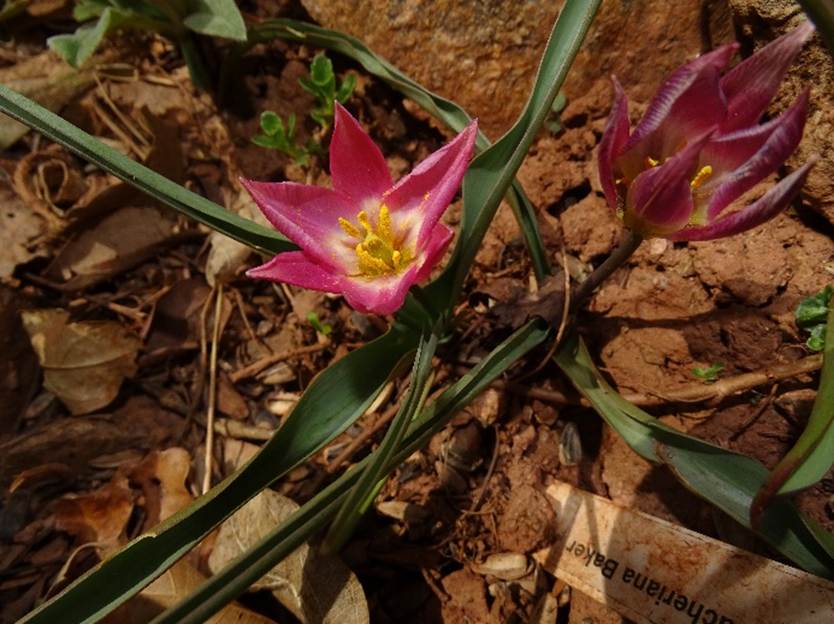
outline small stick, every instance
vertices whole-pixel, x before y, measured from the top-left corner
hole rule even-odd
[[[763,369],[726,378],[712,384],[693,384],[663,393],[641,394],[637,393],[623,394],[623,398],[639,407],[655,407],[670,403],[695,403],[714,400],[719,401],[730,395],[746,391],[765,384],[773,383],[820,370],[823,359],[822,354],[816,354],[788,364],[777,364]],[[497,380],[491,385],[500,389],[506,389],[515,394],[538,399],[557,405],[591,405],[583,398],[578,400],[571,399],[561,391],[530,387],[516,383]]]
[[[209,366],[209,391],[206,421],[206,440],[204,474],[202,489],[203,494],[207,493],[211,486],[211,480],[214,440],[214,422],[216,402],[217,356],[222,311],[223,293],[223,284],[219,283],[216,290],[216,297],[215,314],[212,337],[212,343]]]
[[[230,374],[231,381],[235,383],[243,379],[253,376],[269,366],[279,362],[320,351],[329,346],[330,342],[324,342],[289,350],[279,353],[270,354]]]
[[[243,423],[230,419],[220,418],[215,420],[213,429],[215,433],[226,437],[243,440],[258,441],[269,441],[277,429],[268,429]]]

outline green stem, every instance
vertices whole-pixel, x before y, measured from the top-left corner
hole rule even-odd
[[[603,282],[627,261],[642,243],[643,237],[628,229],[625,235],[617,248],[586,280],[582,282],[573,294],[571,301],[571,311],[575,312],[598,287]]]
[[[343,503],[322,545],[322,552],[326,554],[337,552],[348,540],[390,471],[389,460],[397,451],[409,426],[422,406],[425,397],[431,370],[431,362],[438,343],[438,335],[433,331],[428,337],[421,340],[416,355],[409,389],[405,400],[392,421],[379,448],[372,457],[371,462],[363,472]]]

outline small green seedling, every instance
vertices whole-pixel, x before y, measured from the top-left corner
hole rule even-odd
[[[332,125],[334,114],[334,102],[337,101],[343,104],[351,97],[357,80],[354,75],[348,74],[338,87],[331,60],[324,53],[319,53],[313,59],[310,66],[309,77],[299,79],[300,85],[317,99],[317,106],[311,110],[310,117],[323,128],[327,129]]]
[[[692,369],[692,374],[696,377],[707,383],[712,383],[716,381],[725,368],[724,364],[718,363],[714,363],[707,368],[696,367]]]
[[[74,33],[52,36],[47,41],[48,46],[73,66],[78,67],[91,57],[107,36],[117,30],[135,30],[158,33],[174,41],[180,48],[195,84],[202,88],[208,88],[208,76],[192,34],[224,38],[242,42],[247,40],[247,30],[242,16],[234,0],[180,0],[163,2],[151,0],[78,0],[73,11],[74,19],[81,24]]]
[[[311,311],[307,315],[307,319],[316,331],[322,335],[326,337],[331,334],[333,329],[331,324],[326,323],[322,323],[316,313]]]
[[[295,143],[296,116],[293,112],[288,116],[286,126],[281,118],[274,111],[266,111],[261,114],[260,123],[261,133],[252,138],[253,143],[265,148],[278,150],[290,156],[298,165],[307,166],[309,162],[309,155],[321,152],[320,146],[311,139],[304,147]]]
[[[818,293],[802,300],[795,311],[796,325],[810,334],[805,344],[811,351],[818,352],[824,349],[826,330],[826,324],[828,311],[834,286],[829,284]]]

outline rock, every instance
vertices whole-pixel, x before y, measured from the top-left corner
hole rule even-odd
[[[807,160],[813,154],[820,156],[820,160],[811,171],[802,191],[802,198],[829,221],[834,224],[834,62],[816,34],[805,46],[802,52],[788,73],[769,111],[774,116],[784,111],[804,88],[812,86],[809,113],[803,140],[795,154],[788,162],[789,169],[795,169]],[[743,47],[751,53],[793,28],[805,18],[795,2],[787,0],[729,0],[740,31]]]
[[[682,0],[676,3],[672,12],[666,3],[643,0],[610,0],[602,3],[592,27],[568,77],[565,90],[569,101],[588,93],[599,80],[607,83],[610,74],[616,74],[632,99],[647,102],[665,77],[680,65],[707,49],[733,39],[732,23],[726,0]]]
[[[557,2],[483,2],[475,0],[446,0],[439,2],[424,0],[302,0],[303,5],[315,20],[326,27],[352,34],[429,89],[454,100],[479,119],[486,134],[494,140],[508,129],[522,109],[531,86],[539,59],[561,4]]]

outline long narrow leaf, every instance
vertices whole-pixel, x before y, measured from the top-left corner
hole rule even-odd
[[[359,40],[349,35],[310,24],[288,19],[276,19],[263,22],[250,31],[250,44],[275,38],[303,42],[338,52],[358,62],[369,73],[379,78],[415,102],[428,112],[458,133],[471,121],[471,117],[458,105],[429,91],[372,51]],[[535,210],[518,181],[514,180],[506,195],[522,231],[537,277],[542,280],[550,271],[548,253],[539,234]],[[476,148],[479,152],[489,148],[491,144],[484,134],[479,131]]]
[[[368,466],[364,469],[358,481],[342,504],[330,528],[323,544],[325,550],[331,552],[338,551],[350,537],[359,521],[366,511],[366,505],[378,490],[381,482],[387,474],[391,456],[395,454],[409,425],[419,410],[426,395],[427,386],[430,376],[432,359],[438,343],[438,335],[433,332],[426,338],[421,340],[416,353],[409,389],[405,399],[390,425],[384,438]]]
[[[757,508],[767,504],[773,496],[787,495],[815,485],[825,476],[834,462],[834,305],[828,309],[823,366],[820,378],[820,383],[811,414],[805,429],[795,444],[772,471],[757,498]],[[758,513],[759,509],[754,509],[754,516]]]
[[[339,505],[372,459],[372,455],[365,458],[314,497],[246,552],[200,586],[197,590],[156,618],[151,624],[198,624],[205,621],[246,590],[251,584],[269,571],[300,543],[308,539],[335,514]],[[543,342],[549,333],[547,325],[537,318],[520,328],[497,347],[474,368],[450,387],[422,411],[417,421],[411,423],[405,439],[386,465],[386,472],[393,469],[418,449],[422,448],[435,433],[500,375],[531,350]]]
[[[75,582],[57,596],[26,616],[21,622],[44,624],[93,622],[107,614],[139,591],[197,544],[210,531],[261,490],[325,445],[363,413],[405,355],[415,348],[415,336],[396,328],[380,338],[352,352],[322,372],[304,394],[284,425],[262,449],[240,470],[182,511],[158,526],[150,533],[139,537]]]
[[[146,193],[155,199],[224,234],[256,249],[272,254],[297,248],[278,233],[237,215],[134,161],[36,103],[0,84],[0,110],[64,146],[78,155]]]
[[[574,338],[566,342],[556,355],[557,363],[605,421],[622,436],[637,453],[650,460],[665,463],[684,486],[722,510],[740,523],[750,528],[749,513],[755,495],[767,477],[767,469],[756,460],[705,442],[669,427],[625,400],[604,381],[594,366],[585,346]],[[754,530],[764,540],[787,557],[808,571],[829,578],[834,578],[834,551],[830,550],[830,539],[821,537],[823,531],[810,520],[802,516],[792,503],[784,502],[769,509]]]
[[[505,194],[541,126],[550,112],[552,104],[582,43],[599,6],[601,0],[567,0],[562,8],[548,40],[531,93],[524,110],[513,126],[502,138],[473,161],[463,183],[463,210],[460,239],[456,247],[452,261],[439,281],[445,290],[450,303],[456,300],[466,276],[501,200]]]

